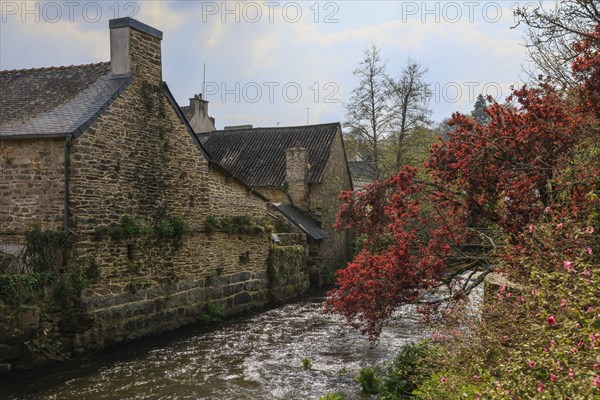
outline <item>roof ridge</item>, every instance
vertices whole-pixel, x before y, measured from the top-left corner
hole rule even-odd
[[[64,66],[54,66],[33,68],[23,69],[0,70],[0,74],[20,73],[25,72],[47,71],[56,70],[65,70],[75,68],[91,67],[94,66],[109,65],[110,61],[103,62],[83,64]]]
[[[338,122],[331,122],[327,123],[304,125],[285,126],[257,127],[247,128],[241,127],[238,129],[234,128],[217,130],[212,132],[208,132],[205,134],[211,134],[225,132],[247,131],[258,130],[270,130],[293,129],[293,128],[300,129],[304,129],[312,127],[320,127],[336,125],[341,124]]]

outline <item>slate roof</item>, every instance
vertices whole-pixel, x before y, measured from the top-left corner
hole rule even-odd
[[[283,215],[291,222],[305,233],[310,238],[313,240],[319,240],[328,239],[329,235],[311,219],[299,209],[290,204],[274,204],[274,208],[278,210]]]
[[[373,161],[349,161],[348,164],[351,175],[353,181],[358,182],[372,182],[377,178],[375,172],[375,167]]]
[[[337,132],[340,126],[338,123],[289,127],[249,128],[216,131],[198,136],[211,158],[230,172],[236,177],[252,187],[283,187],[285,182],[285,150],[294,147],[297,142],[308,151],[310,169],[307,178],[307,183],[318,183],[322,182],[325,167]]]
[[[115,76],[111,74],[110,62],[85,65],[18,70],[0,71],[0,138],[23,138],[62,137],[70,134],[76,137],[83,133],[121,92],[127,87],[131,80],[129,76]]]

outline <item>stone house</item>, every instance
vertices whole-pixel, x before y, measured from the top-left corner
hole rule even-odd
[[[0,252],[9,253],[24,247],[26,233],[36,224],[44,230],[69,232],[69,251],[63,251],[61,274],[70,274],[82,267],[96,275],[72,302],[61,294],[65,309],[51,313],[38,309],[25,328],[8,326],[23,319],[0,315],[0,348],[11,343],[0,359],[18,360],[25,350],[24,344],[44,334],[44,342],[66,355],[83,353],[108,345],[168,330],[197,321],[210,302],[220,305],[226,314],[261,306],[272,300],[293,296],[309,288],[303,253],[296,254],[306,244],[303,235],[288,236],[285,241],[296,255],[286,266],[269,264],[271,244],[269,232],[262,232],[272,218],[266,198],[209,157],[162,78],[160,31],[131,18],[110,20],[111,62],[76,66],[0,71]],[[280,269],[285,268],[290,287],[273,292]],[[208,229],[207,221],[230,221],[230,229]],[[14,338],[1,332],[22,332]],[[242,223],[248,223],[252,229],[240,229]]]
[[[308,236],[310,251],[309,263],[313,284],[318,285],[322,284],[323,272],[328,273],[344,265],[349,260],[351,239],[348,232],[336,232],[333,227],[339,205],[338,196],[341,190],[352,190],[352,184],[339,122],[315,125],[262,128],[254,128],[250,126],[232,127],[219,131],[206,132],[199,135],[202,144],[213,159],[239,179],[271,201],[277,210]]]

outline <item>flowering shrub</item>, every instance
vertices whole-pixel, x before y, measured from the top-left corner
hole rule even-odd
[[[558,223],[549,216],[546,221],[536,224],[533,234],[526,230],[518,245],[509,246],[500,252],[503,273],[515,284],[512,288],[501,286],[495,296],[488,297],[483,311],[484,319],[474,324],[471,335],[465,335],[464,331],[448,329],[434,337],[448,349],[446,360],[438,361],[437,372],[415,392],[420,398],[495,398],[520,399],[539,398],[590,399],[600,397],[600,269],[599,265],[600,239],[594,228],[573,222]]]
[[[443,315],[445,328],[432,339],[441,342],[448,355],[435,362],[435,372],[413,393],[422,398],[495,398],[526,399],[533,398],[600,399],[600,248],[598,232],[600,224],[600,25],[573,49],[580,53],[572,66],[581,86],[567,95],[546,82],[537,87],[515,90],[505,105],[490,100],[486,112],[491,121],[485,125],[459,114],[452,115],[448,140],[433,147],[424,174],[410,167],[385,180],[368,186],[365,193],[342,193],[337,227],[354,229],[364,240],[364,248],[349,265],[338,273],[337,287],[330,292],[326,305],[328,310],[343,315],[349,323],[376,340],[384,322],[399,305],[421,300],[423,291],[445,285],[451,289],[450,306]],[[491,263],[513,283],[514,287],[501,287],[493,301],[488,297],[481,322],[460,310],[466,286],[455,285],[457,274],[479,263]],[[503,240],[491,240],[495,249],[485,254],[466,254],[464,249],[472,239],[469,227],[495,227]]]

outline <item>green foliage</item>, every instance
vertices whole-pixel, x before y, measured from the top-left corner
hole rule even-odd
[[[377,394],[380,392],[381,384],[381,378],[377,377],[375,369],[370,367],[360,368],[357,377],[354,379],[360,384],[362,392],[366,394]]]
[[[178,215],[172,216],[167,216],[160,218],[155,221],[152,227],[148,220],[125,215],[121,218],[121,222],[117,225],[111,226],[100,226],[95,229],[95,238],[98,240],[108,236],[115,240],[138,235],[143,235],[155,233],[161,238],[173,238],[180,239],[185,233],[189,231],[189,226],[182,217]]]
[[[214,270],[210,272],[206,279],[206,285],[211,285],[215,283],[217,277],[222,275],[223,273],[223,268],[215,268]]]
[[[326,394],[326,395],[319,397],[319,399],[317,400],[345,400],[345,397],[343,393],[342,392],[334,391],[336,392],[331,392]]]
[[[127,286],[129,291],[131,294],[135,294],[139,292],[141,290],[143,290],[151,286],[151,282],[147,279],[144,277],[138,277],[140,278],[135,278],[131,280]]]
[[[206,221],[204,227],[205,232],[210,234],[211,233],[220,229],[221,225],[219,219],[213,215],[209,215],[211,216],[208,216]]]
[[[397,356],[388,366],[382,379],[380,399],[385,400],[389,400],[412,397],[413,391],[431,377],[435,362],[440,352],[438,348],[429,341],[425,341],[418,343],[413,343],[405,345]]]
[[[0,275],[0,300],[8,304],[15,305],[21,305],[30,303],[39,299],[42,293],[44,288],[55,280],[57,276],[56,272],[47,271],[45,272],[38,272],[30,274],[10,274]]]
[[[198,322],[202,325],[211,325],[219,322],[223,319],[224,313],[224,308],[221,304],[209,301],[205,304],[204,311],[198,318]]]
[[[137,235],[147,234],[152,232],[147,220],[141,218],[137,218],[129,215],[124,215],[118,225],[108,226],[98,226],[95,230],[95,239],[99,240],[109,235],[113,240],[118,240],[122,238]]]
[[[25,250],[23,254],[23,260],[27,267],[33,272],[57,271],[61,265],[63,260],[63,251],[68,250],[69,240],[69,234],[65,231],[42,231],[39,226],[35,226],[26,233],[25,238],[26,242],[25,246]]]
[[[301,360],[302,368],[302,369],[306,370],[310,370],[312,367],[312,362],[309,358],[305,357]]]
[[[175,229],[171,223],[168,219],[162,219],[157,222],[154,226],[154,228],[158,235],[162,238],[175,236]]]
[[[217,217],[213,215],[207,217],[204,227],[205,232],[210,233],[217,231],[233,234],[240,234],[263,233],[270,231],[274,228],[265,221],[261,220],[254,217],[246,215],[237,216]]]
[[[273,232],[278,233],[288,233],[292,232],[292,228],[291,227],[288,223],[283,222],[279,222],[277,223],[276,223],[273,229]]]

